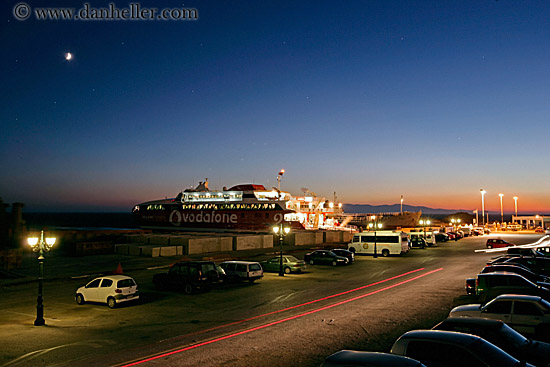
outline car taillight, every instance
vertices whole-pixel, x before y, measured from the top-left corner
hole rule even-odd
[[[115,289],[115,293],[122,293],[122,290],[120,289]]]

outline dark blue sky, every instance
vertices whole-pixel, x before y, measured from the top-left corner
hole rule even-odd
[[[274,187],[278,170],[287,169],[281,187],[297,195],[304,186],[320,195],[332,197],[334,190],[345,203],[392,204],[403,195],[407,204],[437,207],[475,209],[481,207],[479,188],[487,190],[486,209],[499,210],[499,192],[504,193],[505,211],[513,211],[513,196],[519,196],[518,207],[532,211],[545,211],[550,203],[545,155],[549,137],[550,95],[550,3],[545,1],[379,1],[324,2],[320,1],[249,1],[141,2],[141,7],[172,8],[196,8],[200,13],[197,21],[128,21],[34,20],[19,21],[13,16],[14,0],[2,4],[2,37],[3,41],[0,155],[0,195],[6,202],[23,201],[30,210],[130,210],[135,203],[173,195],[207,177],[213,189],[251,181]],[[83,7],[81,2],[28,1],[30,8],[60,6]],[[91,7],[105,7],[107,2],[90,2]],[[64,59],[66,51],[75,55],[71,62]],[[130,3],[113,2],[120,9]]]

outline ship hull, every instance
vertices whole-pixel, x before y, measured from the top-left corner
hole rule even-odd
[[[267,210],[196,210],[182,209],[181,205],[173,204],[175,205],[164,205],[162,210],[147,210],[144,208],[136,214],[141,228],[150,229],[176,231],[240,231],[244,230],[265,231],[272,231],[273,227],[279,225],[283,222],[285,214],[293,213],[292,211],[280,209]],[[295,229],[303,229],[303,226],[298,222],[285,222],[285,225],[289,225]]]

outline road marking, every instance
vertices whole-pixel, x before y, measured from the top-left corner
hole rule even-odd
[[[313,314],[322,311],[326,310],[355,301],[396,287],[402,285],[443,270],[443,267],[433,270],[385,287],[380,289],[345,300],[341,301],[296,315],[288,317],[262,325],[206,341],[185,347],[167,351],[163,353],[118,366],[121,367],[129,367],[152,361],[173,355],[232,338],[276,325]],[[416,270],[361,287],[355,289],[302,304],[284,309],[287,310],[318,302],[321,300],[333,298],[339,295],[345,294],[369,287],[373,285],[382,283],[392,279],[398,278],[406,274],[410,274],[425,269],[421,268]],[[275,314],[284,310],[278,310],[264,315]],[[246,319],[249,320],[262,316]],[[212,328],[212,330],[217,328]]]

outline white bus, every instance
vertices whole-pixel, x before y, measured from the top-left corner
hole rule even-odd
[[[376,253],[381,256],[398,255],[408,252],[410,248],[408,234],[401,231],[368,231],[355,234],[351,242],[348,246],[348,250],[356,254],[367,255],[374,255],[375,243],[376,241]]]

